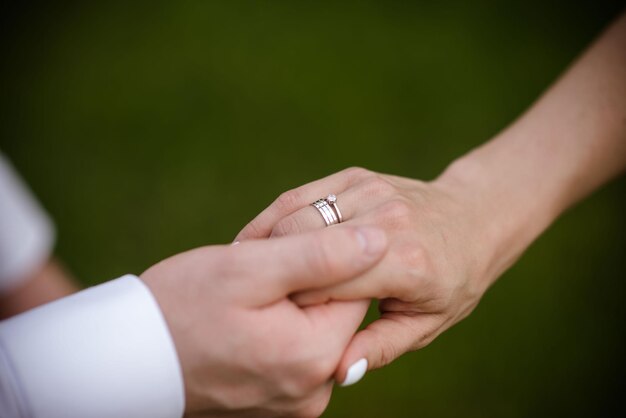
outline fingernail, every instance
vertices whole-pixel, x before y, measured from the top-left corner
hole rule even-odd
[[[231,245],[231,246],[235,246],[240,244],[240,241],[234,241]]]
[[[361,380],[367,370],[368,364],[368,360],[365,358],[361,358],[361,359],[352,364],[349,368],[347,372],[346,377],[340,385],[342,387],[350,386],[354,384]]]
[[[386,237],[385,233],[381,230],[377,228],[367,227],[360,227],[357,231],[357,236],[360,244],[362,248],[367,254],[376,255],[382,252],[386,246]]]

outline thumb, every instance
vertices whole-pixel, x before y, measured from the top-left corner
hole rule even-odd
[[[386,236],[382,230],[372,227],[346,227],[333,228],[292,236],[268,240],[259,240],[245,241],[229,250],[237,255],[230,260],[238,274],[246,283],[249,289],[254,289],[254,301],[263,304],[275,301],[297,291],[327,286],[357,277],[374,266],[382,257],[387,248]]]
[[[397,313],[392,313],[384,316],[370,324],[364,329],[355,334],[345,351],[334,376],[337,382],[341,382],[339,386],[347,386],[357,383],[367,371],[382,367],[390,363],[406,352],[419,348],[418,339],[423,334],[417,330],[423,328],[427,325],[422,322],[420,316],[407,316]]]

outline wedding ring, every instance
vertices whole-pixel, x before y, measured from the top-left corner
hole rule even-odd
[[[328,204],[332,206],[338,218],[338,223],[339,223],[343,222],[343,218],[340,210],[337,204],[337,199],[336,195],[332,194],[329,194],[325,199],[328,203]]]
[[[327,202],[323,199],[319,199],[312,204],[320,213],[324,220],[327,227],[333,224],[338,223],[338,219],[330,208]]]
[[[343,221],[342,215],[337,205],[337,199],[334,194],[330,194],[325,198],[319,199],[312,203],[311,205],[315,207],[319,212],[323,218],[326,225],[327,226],[340,223]]]

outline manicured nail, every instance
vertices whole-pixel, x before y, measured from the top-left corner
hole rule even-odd
[[[234,241],[231,245],[231,246],[235,246],[240,244],[240,241]]]
[[[346,377],[340,385],[342,387],[350,386],[354,384],[361,380],[367,370],[368,364],[368,360],[365,358],[361,358],[361,359],[352,364],[349,368],[347,372]]]
[[[367,254],[376,255],[380,254],[383,251],[387,244],[386,236],[384,232],[378,228],[366,227],[360,227],[357,231],[357,236],[359,243],[363,249]]]

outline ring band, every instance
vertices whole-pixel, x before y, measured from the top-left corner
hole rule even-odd
[[[338,206],[336,202],[337,202],[337,197],[333,194],[329,194],[326,199],[326,200],[330,206],[331,205],[336,213],[336,214],[338,218],[338,223],[339,223],[343,222],[343,218]]]
[[[322,212],[323,210],[329,218],[330,220],[330,224],[334,224],[338,223],[338,218],[334,212],[327,203],[326,205],[322,206],[321,208]]]
[[[322,216],[327,227],[328,226],[337,223],[337,218],[333,216],[333,214],[329,207],[327,202],[323,199],[320,199],[312,204],[320,213]]]
[[[314,206],[318,210],[324,220],[326,226],[337,224],[343,222],[343,217],[339,208],[337,204],[337,197],[333,194],[329,194],[326,198],[322,198],[317,200],[310,205]]]
[[[322,216],[326,224],[326,226],[328,226],[332,224],[332,219],[329,215],[327,210],[324,209],[328,206],[322,201],[314,205],[318,210]]]

